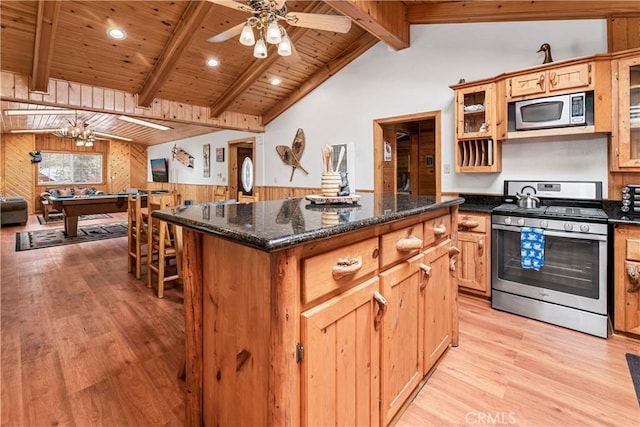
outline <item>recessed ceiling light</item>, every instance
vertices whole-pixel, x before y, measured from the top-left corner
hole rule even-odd
[[[213,58],[211,58],[206,61],[206,65],[210,67],[216,67],[220,65],[220,63],[217,59]]]
[[[124,121],[135,124],[152,128],[164,131],[172,129],[171,127],[166,126],[151,122],[139,119],[126,116],[119,116],[118,119]]]
[[[48,110],[40,109],[12,109],[8,110],[4,110],[4,114],[9,116],[34,115],[74,115],[76,112],[76,110],[68,109],[46,109]]]
[[[282,80],[278,78],[274,78],[271,80],[271,84],[275,86],[277,86],[281,84]]]
[[[108,28],[107,33],[110,37],[114,39],[121,40],[125,39],[127,36],[124,30],[123,30],[119,28]]]

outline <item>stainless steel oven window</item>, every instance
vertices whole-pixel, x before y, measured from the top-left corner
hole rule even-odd
[[[602,242],[606,236],[545,231],[545,264],[539,271],[521,268],[520,249],[520,231],[518,227],[513,227],[494,225],[494,231],[499,233],[494,240],[497,258],[496,269],[495,273],[499,279],[597,300],[601,298],[601,291],[600,280],[606,272],[601,271],[606,267],[606,262],[602,265],[603,246]]]

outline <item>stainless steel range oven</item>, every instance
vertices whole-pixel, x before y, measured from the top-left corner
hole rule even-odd
[[[602,209],[602,184],[598,182],[571,182],[505,181],[505,203],[492,211],[492,307],[605,338],[611,333],[607,310],[607,247],[608,233],[607,216]],[[526,189],[540,199],[541,207],[519,208],[514,196]],[[538,264],[530,264],[531,257],[541,260]]]

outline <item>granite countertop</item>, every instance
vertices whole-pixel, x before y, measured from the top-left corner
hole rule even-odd
[[[283,249],[319,239],[339,235],[368,226],[386,223],[420,214],[441,208],[459,205],[464,201],[459,197],[446,197],[398,195],[383,195],[366,193],[362,194],[357,204],[326,205],[315,205],[302,198],[296,198],[250,203],[227,204],[213,203],[185,206],[171,210],[154,211],[152,216],[199,231],[227,238],[269,252]]]
[[[491,213],[492,209],[503,203],[503,196],[499,195],[494,196],[490,195],[461,194],[460,194],[460,197],[464,198],[465,202],[459,207],[460,211],[472,212]]]

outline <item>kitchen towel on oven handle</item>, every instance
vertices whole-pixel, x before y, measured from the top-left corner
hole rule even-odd
[[[525,269],[533,269],[537,271],[544,265],[544,245],[545,241],[544,236],[544,230],[538,228],[526,227],[521,227],[521,266]]]

